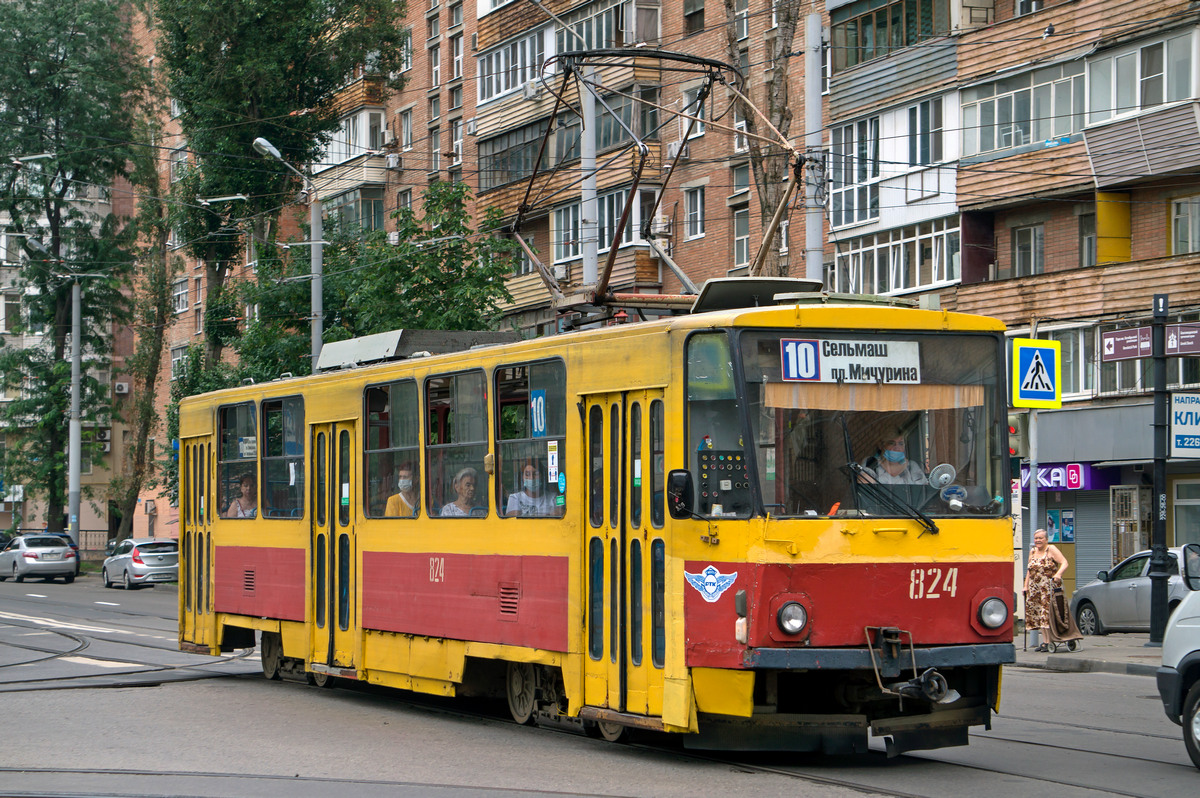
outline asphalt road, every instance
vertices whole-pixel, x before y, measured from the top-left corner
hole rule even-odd
[[[970,746],[886,759],[880,749],[859,757],[826,758],[813,755],[696,756],[656,737],[618,746],[564,731],[514,726],[502,707],[427,699],[370,688],[317,689],[303,683],[263,681],[255,651],[213,659],[176,650],[175,590],[162,586],[136,591],[104,590],[94,575],[71,584],[0,583],[0,715],[6,733],[0,751],[0,792],[6,795],[273,796],[277,795],[504,796],[539,794],[558,796],[857,796],[875,794],[957,798],[975,794],[1035,796],[1193,796],[1200,778],[1183,749],[1179,730],[1163,717],[1152,678],[1103,674],[1059,674],[1010,668],[1005,675],[1003,705],[992,731],[974,733]]]

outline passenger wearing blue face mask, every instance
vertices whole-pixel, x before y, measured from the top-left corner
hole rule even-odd
[[[535,460],[528,460],[522,470],[522,482],[520,490],[509,495],[506,510],[507,516],[525,516],[544,517],[557,515],[553,498],[549,495],[541,469]]]
[[[905,450],[905,437],[898,428],[890,428],[881,439],[878,452],[866,461],[862,475],[863,481],[872,481],[882,484],[924,484],[927,480],[925,473],[919,464],[907,458]]]
[[[414,469],[411,463],[401,463],[397,470],[397,487],[400,492],[388,497],[384,515],[390,517],[416,517],[419,504],[418,493],[414,476]]]

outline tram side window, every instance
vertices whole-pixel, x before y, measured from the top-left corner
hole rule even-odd
[[[420,409],[416,381],[406,380],[366,388],[365,399],[367,424],[364,459],[366,464],[365,499],[367,516],[415,518],[420,513],[420,478],[418,448]]]
[[[257,514],[257,435],[254,403],[251,402],[219,408],[219,432],[220,448],[217,469],[218,478],[217,495],[218,507],[223,518],[254,518]]]
[[[743,443],[742,414],[738,402],[728,336],[724,332],[695,335],[688,340],[687,361],[688,434],[689,450],[696,457],[691,466],[696,485],[696,511],[704,515],[748,517],[753,506]]]
[[[495,371],[499,460],[499,506],[504,516],[561,517],[565,509],[565,495],[559,490],[560,475],[564,470],[566,411],[565,367],[561,360],[501,367]]]
[[[263,400],[262,405],[263,452],[262,458],[263,485],[260,493],[264,518],[298,518],[303,516],[304,486],[304,415],[303,400],[297,396],[274,400]]]
[[[489,502],[483,465],[488,446],[486,392],[486,383],[482,370],[456,374],[436,376],[428,379],[425,386],[428,430],[426,452],[426,494],[431,516],[451,517],[456,516],[487,517]]]

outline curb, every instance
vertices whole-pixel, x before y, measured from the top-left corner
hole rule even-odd
[[[1083,659],[1064,660],[1043,663],[1021,662],[1014,663],[1013,667],[1067,673],[1086,673],[1090,672],[1155,677],[1159,666],[1136,663],[1122,663],[1099,660]]]

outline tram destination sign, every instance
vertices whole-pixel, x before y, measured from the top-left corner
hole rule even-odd
[[[1148,357],[1152,357],[1152,328],[1148,326],[1103,332],[1101,362],[1110,362]],[[1200,324],[1190,323],[1165,325],[1165,355],[1170,356],[1181,356],[1200,355]]]
[[[920,384],[920,358],[919,343],[914,341],[795,339],[782,339],[780,343],[783,381],[885,384]]]

